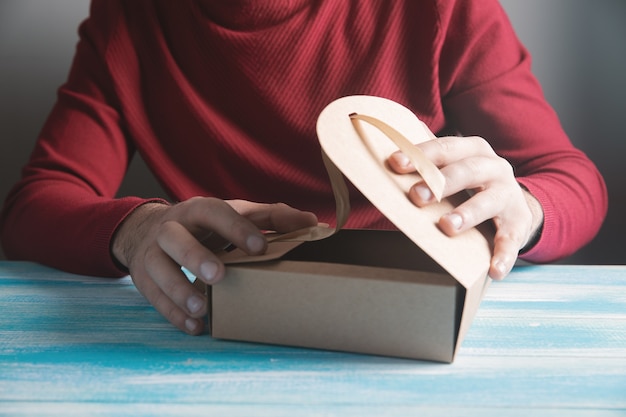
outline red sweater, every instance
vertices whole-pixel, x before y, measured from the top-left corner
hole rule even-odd
[[[366,94],[390,98],[410,108],[438,134],[478,135],[487,139],[498,153],[510,161],[519,179],[542,203],[546,218],[541,239],[524,257],[532,261],[550,261],[572,253],[595,236],[608,207],[604,183],[594,165],[571,144],[530,70],[530,59],[496,0],[406,0],[142,1],[95,0],[89,17],[80,27],[80,39],[68,81],[59,90],[58,97],[20,182],[10,192],[2,213],[1,231],[5,252],[10,258],[34,260],[81,274],[120,275],[109,252],[112,233],[126,215],[145,200],[136,197],[114,198],[134,151],[138,151],[175,202],[199,195],[284,203],[317,213],[322,221],[334,220],[334,203],[315,133],[315,119],[325,105],[343,95]],[[349,227],[389,227],[389,223],[354,189]]]

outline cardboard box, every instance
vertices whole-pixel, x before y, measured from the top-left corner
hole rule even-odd
[[[436,225],[439,217],[464,200],[464,193],[423,208],[417,208],[406,197],[409,187],[421,178],[419,174],[397,175],[389,171],[384,160],[402,144],[389,138],[397,133],[413,144],[430,139],[432,134],[407,108],[385,99],[367,96],[349,96],[333,102],[321,113],[318,123],[318,135],[337,201],[337,224],[335,228],[316,228],[282,237],[272,236],[266,255],[250,258],[238,249],[221,255],[227,266],[225,279],[213,286],[210,292],[210,329],[213,337],[218,338],[447,362],[452,362],[490,281],[487,275],[491,253],[492,231],[489,227],[474,229],[453,238],[446,236]],[[399,231],[340,230],[349,212],[345,185],[337,174],[340,170],[376,207],[398,227]],[[417,155],[413,162],[433,191],[439,186],[432,173],[438,169]],[[383,128],[351,117],[355,113],[383,121]]]

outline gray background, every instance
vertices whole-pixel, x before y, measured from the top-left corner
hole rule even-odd
[[[533,69],[543,85],[546,96],[557,111],[566,130],[575,144],[586,152],[599,167],[605,177],[609,189],[610,207],[606,222],[596,240],[562,263],[624,264],[626,260],[626,221],[626,161],[622,161],[626,153],[623,124],[626,114],[626,0],[501,0],[519,35],[534,56]],[[27,159],[37,134],[55,99],[55,90],[65,79],[77,39],[76,26],[88,15],[88,0],[0,0],[0,200],[3,201],[10,187],[18,178],[20,169]],[[163,192],[147,171],[141,160],[135,159],[120,195],[163,196]]]

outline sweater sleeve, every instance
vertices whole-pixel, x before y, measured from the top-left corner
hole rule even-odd
[[[115,199],[115,195],[121,183],[134,150],[125,138],[123,124],[118,113],[104,62],[108,32],[115,30],[116,14],[116,2],[96,2],[92,4],[91,15],[79,28],[80,38],[67,82],[58,90],[57,100],[41,132],[29,161],[23,170],[21,179],[11,190],[4,204],[0,221],[3,249],[10,259],[30,260],[75,273],[106,276],[119,276],[125,274],[115,263],[110,253],[110,240],[117,226],[134,208],[150,200],[133,197]]]
[[[531,72],[531,61],[527,50],[520,44],[504,11],[496,0],[441,2],[440,24],[442,40],[440,54],[440,77],[444,108],[452,130],[463,135],[478,135],[489,141],[497,153],[513,165],[518,182],[528,189],[541,203],[544,213],[543,230],[536,244],[520,257],[531,262],[549,262],[568,256],[590,241],[600,228],[607,211],[607,191],[603,180],[596,167],[584,153],[574,147],[564,131],[556,114],[547,102],[537,81]]]

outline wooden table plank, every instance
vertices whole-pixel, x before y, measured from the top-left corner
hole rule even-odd
[[[193,337],[183,334],[164,321],[135,290],[130,279],[107,279],[72,275],[26,263],[0,262],[0,379],[0,415],[116,415],[120,413],[138,415],[205,415],[209,412],[227,415],[305,415],[410,415],[419,410],[430,415],[569,415],[626,415],[626,267],[548,266],[519,267],[503,282],[493,282],[453,365],[407,360],[214,340],[207,336]]]

